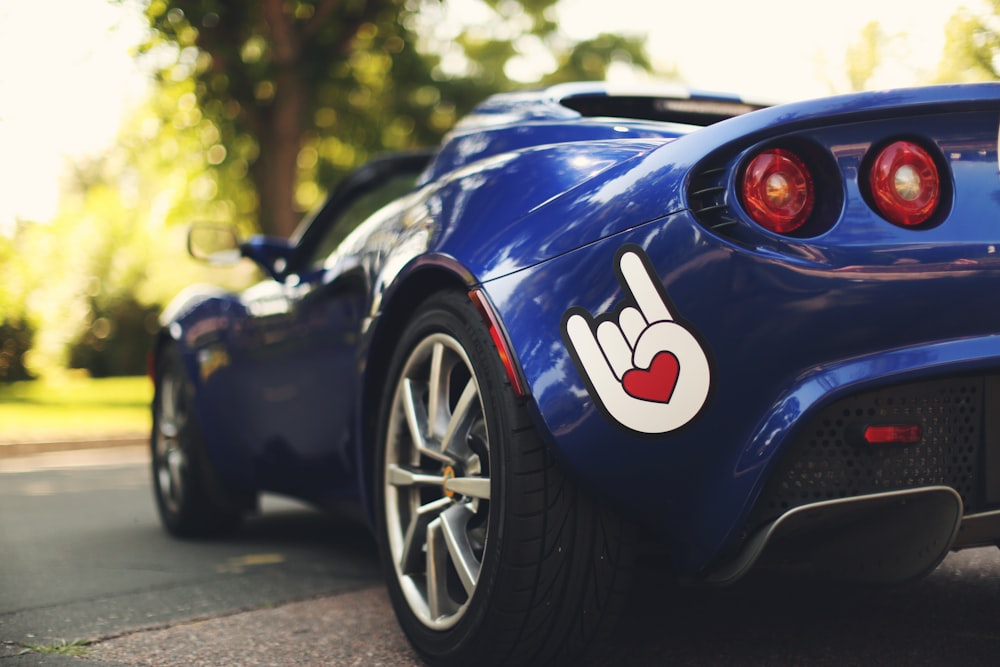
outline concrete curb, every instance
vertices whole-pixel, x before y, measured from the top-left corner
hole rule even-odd
[[[43,453],[130,446],[149,443],[149,434],[121,434],[112,436],[94,438],[76,439],[71,438],[33,441],[27,440],[0,441],[0,459],[27,456]]]

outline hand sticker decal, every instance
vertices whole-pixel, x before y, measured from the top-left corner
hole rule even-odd
[[[711,382],[708,358],[700,343],[688,328],[674,320],[669,301],[641,248],[630,244],[620,249],[616,258],[616,272],[627,298],[617,311],[594,318],[583,308],[573,307],[563,317],[563,335],[575,363],[597,405],[612,419],[629,429],[644,434],[664,434],[688,424],[700,411],[708,397]]]

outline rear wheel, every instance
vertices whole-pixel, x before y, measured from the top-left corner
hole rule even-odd
[[[488,333],[472,303],[461,293],[446,293],[428,300],[405,330],[393,364],[382,409],[376,484],[380,543],[391,599],[404,632],[427,660],[440,665],[514,665],[551,664],[580,657],[591,641],[600,636],[622,604],[634,541],[633,534],[617,514],[594,503],[560,472],[532,427],[525,406],[515,398]]]
[[[158,363],[153,409],[153,427],[151,441],[153,488],[161,521],[168,532],[180,537],[211,537],[229,532],[241,522],[244,507],[253,503],[252,497],[243,497],[225,490],[217,478],[205,451],[196,419],[192,409],[193,390],[183,368],[178,350],[172,346],[165,349]]]

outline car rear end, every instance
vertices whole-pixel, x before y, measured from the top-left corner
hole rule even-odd
[[[870,93],[765,109],[690,133],[598,184],[602,214],[578,204],[598,199],[593,192],[553,204],[534,216],[572,220],[574,229],[585,227],[587,215],[601,220],[601,239],[569,249],[565,237],[536,243],[563,250],[554,259],[488,282],[556,452],[592,487],[667,539],[678,574],[722,582],[734,580],[777,545],[784,563],[814,563],[826,549],[826,572],[876,580],[908,578],[932,568],[950,548],[998,542],[1000,532],[1000,338],[1000,252],[1000,176],[998,172],[999,85],[985,85]],[[631,433],[593,407],[593,398],[566,351],[537,342],[538,329],[554,330],[568,308],[604,313],[628,297],[612,269],[624,246],[642,249],[676,316],[694,331],[711,362],[711,389],[704,409],[685,427],[656,436]],[[524,296],[545,286],[545,300],[529,304]],[[614,198],[607,183],[626,184]]]
[[[750,539],[781,527],[783,516],[808,514],[802,508],[817,506],[816,516],[785,531],[783,562],[815,563],[817,551],[832,551],[832,534],[842,534],[838,562],[825,563],[825,569],[855,578],[904,578],[936,563],[947,548],[998,542],[1000,532],[1000,432],[998,428],[1000,325],[994,299],[1000,277],[997,245],[1000,240],[1000,182],[997,159],[998,108],[995,85],[976,89],[943,88],[926,93],[875,94],[853,101],[855,109],[818,123],[802,118],[802,126],[712,156],[694,170],[688,191],[694,217],[712,233],[756,255],[773,254],[769,262],[794,267],[791,274],[770,273],[769,301],[757,314],[785,326],[781,335],[791,360],[805,352],[793,366],[799,373],[782,403],[798,395],[801,405],[767,462],[743,535],[744,557],[761,548]],[[847,528],[846,523],[882,513],[882,534],[893,524],[907,527],[879,550],[873,535]],[[918,495],[938,498],[929,507],[912,516],[897,508],[916,504]],[[769,448],[761,444],[747,452],[751,457]],[[924,555],[905,567],[909,553]],[[783,534],[768,537],[781,544]]]

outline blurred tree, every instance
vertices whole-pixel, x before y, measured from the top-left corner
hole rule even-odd
[[[376,152],[432,144],[454,123],[454,119],[488,94],[551,75],[553,80],[602,79],[610,65],[628,63],[647,70],[649,65],[638,39],[602,36],[576,45],[560,35],[551,16],[555,0],[487,0],[461,3],[461,10],[473,13],[465,20],[456,19],[449,0],[255,0],[237,3],[220,0],[150,0],[146,12],[152,31],[142,51],[155,59],[162,87],[191,83],[191,97],[181,98],[176,113],[184,124],[209,127],[213,142],[204,149],[206,160],[221,182],[249,176],[254,186],[259,226],[264,232],[285,237],[292,232],[302,212],[317,204],[328,184]]]
[[[31,255],[35,249],[29,237],[33,224],[19,220],[14,228],[6,233],[0,233],[0,383],[13,382],[29,379],[34,376],[29,364],[29,353],[36,340],[36,321],[33,317],[28,306],[28,295],[39,283],[42,278],[37,259]]]
[[[577,44],[560,35],[548,17],[555,0],[487,0],[478,7],[486,16],[457,22],[450,13],[450,0],[251,1],[238,3],[219,0],[149,0],[144,6],[151,30],[139,54],[157,74],[152,96],[126,119],[115,145],[101,156],[78,163],[65,180],[57,216],[48,223],[25,223],[0,238],[0,356],[30,373],[47,375],[69,366],[85,368],[96,375],[142,372],[141,361],[159,307],[186,285],[203,281],[239,289],[258,277],[249,262],[223,272],[191,261],[184,253],[185,223],[196,220],[237,222],[244,231],[287,235],[302,212],[315,206],[341,175],[377,152],[435,143],[459,116],[490,93],[532,83],[603,78],[610,67],[649,68],[639,40],[602,36]]]
[[[990,81],[1000,79],[1000,4],[1000,0],[984,0],[979,6],[985,10],[980,14],[965,7],[960,8],[950,19],[945,27],[946,35],[944,54],[936,79],[940,82],[969,82]]]
[[[881,62],[883,55],[883,45],[886,37],[878,21],[870,21],[862,29],[858,40],[849,45],[845,57],[847,78],[852,92],[862,91],[875,72]]]
[[[26,365],[25,358],[33,343],[34,331],[30,324],[24,320],[13,320],[5,319],[0,322],[0,383],[10,383],[29,379],[33,377]]]
[[[68,368],[86,370],[91,377],[103,377],[133,375],[143,375],[146,371],[147,352],[151,349],[153,336],[157,327],[158,306],[139,303],[130,293],[101,294],[89,298],[88,309],[89,314],[87,326],[81,328],[76,338],[70,342],[68,353]]]
[[[253,211],[253,198],[243,181],[218,178],[207,161],[206,150],[218,139],[213,126],[198,114],[190,80],[164,86],[146,104],[133,111],[121,129],[117,143],[100,157],[79,161],[64,179],[58,212],[48,223],[22,223],[10,237],[0,236],[0,319],[24,319],[35,331],[31,352],[23,357],[30,372],[47,376],[67,367],[82,368],[97,376],[144,373],[144,357],[162,304],[192,282],[209,282],[233,288],[245,287],[255,276],[249,264],[221,274],[186,257],[183,223],[193,219],[230,220]]]

